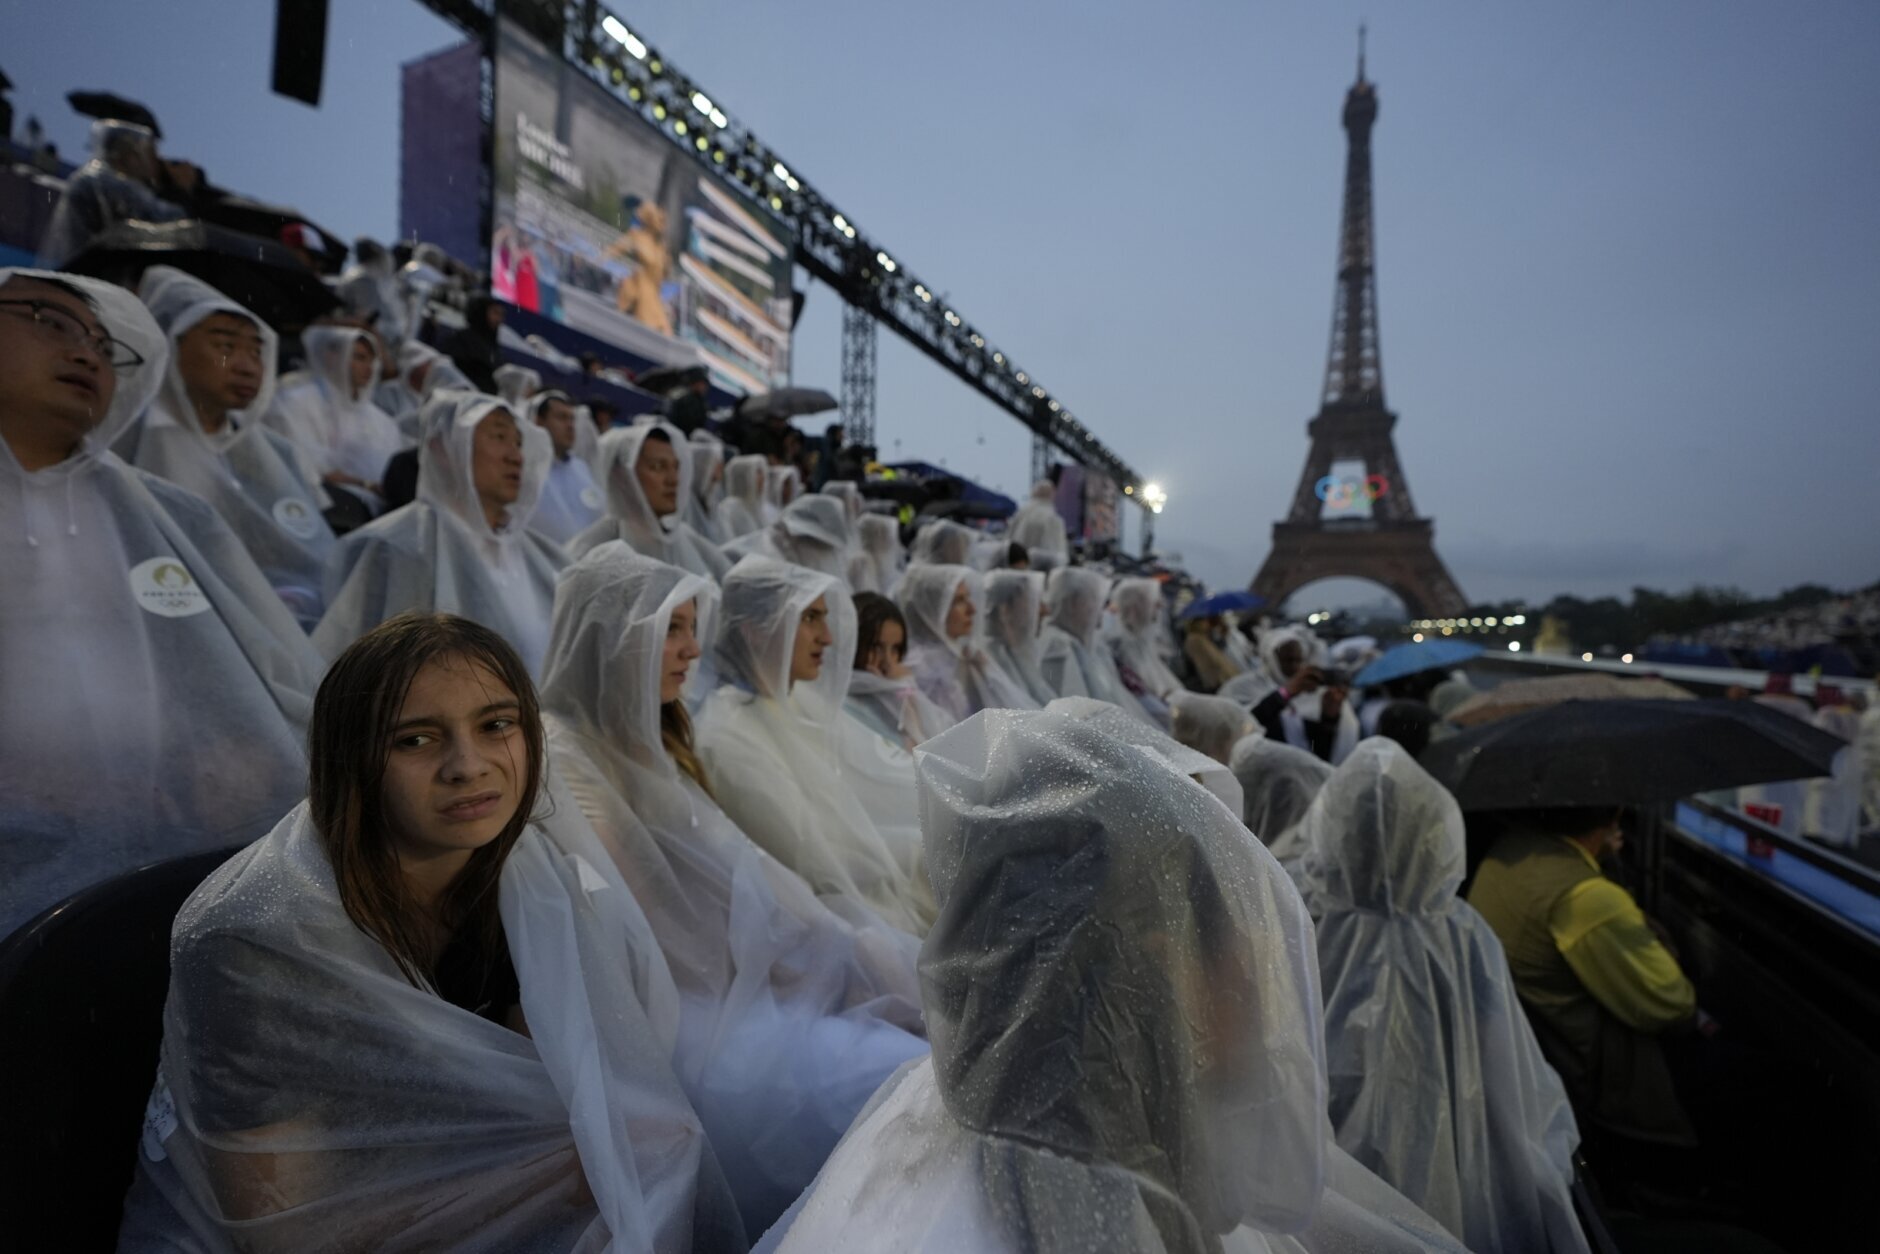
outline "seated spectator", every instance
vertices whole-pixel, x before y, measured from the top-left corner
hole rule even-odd
[[[1361,737],[1359,721],[1350,704],[1348,685],[1314,662],[1323,645],[1304,628],[1280,628],[1265,633],[1260,643],[1265,672],[1278,685],[1253,706],[1253,713],[1270,738],[1302,748],[1336,767],[1352,752]]]
[[[561,547],[602,517],[603,497],[587,461],[576,453],[582,420],[567,394],[556,389],[539,392],[522,407],[523,421],[541,427],[550,437],[553,455],[541,502],[529,523],[531,529]]]
[[[729,570],[730,562],[682,521],[681,504],[689,494],[689,444],[677,429],[665,421],[649,421],[610,431],[601,438],[599,454],[607,513],[568,542],[567,555],[574,560],[608,540],[621,540],[644,556],[717,580]]]
[[[722,684],[705,702],[699,719],[699,753],[723,809],[748,836],[807,881],[822,898],[846,898],[914,936],[923,935],[934,917],[918,842],[892,841],[878,829],[845,777],[842,754],[849,720],[843,710],[853,653],[854,610],[839,580],[755,554],[742,559],[724,579],[722,624],[715,651]]]
[[[1065,567],[1052,572],[1046,583],[1047,624],[1043,631],[1041,647],[1041,670],[1046,681],[1059,696],[1082,696],[1109,701],[1146,720],[1150,717],[1123,685],[1109,650],[1098,638],[1098,631],[1107,602],[1109,579],[1089,567]]]
[[[752,453],[734,457],[725,465],[725,494],[714,509],[715,519],[722,537],[721,543],[727,543],[743,535],[760,530],[765,525],[764,496],[767,463],[761,454]]]
[[[885,596],[893,596],[906,563],[906,553],[900,539],[900,525],[894,518],[887,515],[869,513],[861,516],[855,523],[857,549],[872,564],[874,590]]]
[[[1118,673],[1127,689],[1133,693],[1157,722],[1167,727],[1167,698],[1184,687],[1161,656],[1167,612],[1159,583],[1150,578],[1128,578],[1119,581],[1112,592],[1112,602],[1117,614],[1117,631],[1111,643]]]
[[[526,402],[542,390],[542,375],[532,368],[512,363],[506,363],[493,371],[497,386],[496,395],[515,411],[520,412]]]
[[[1162,1254],[1231,1250],[1389,1252],[1462,1249],[1431,1219],[1336,1147],[1329,1136],[1311,924],[1290,884],[1221,802],[1161,756],[1059,711],[987,711],[931,741],[920,757],[927,835],[943,912],[921,951],[933,1055],[894,1076],[862,1113],[816,1182],[765,1242],[780,1254],[1074,1251]]]
[[[39,263],[52,270],[65,265],[106,229],[124,221],[169,222],[187,217],[187,210],[160,197],[153,188],[160,176],[154,133],[147,127],[123,120],[96,120],[90,128],[91,157],[68,178],[39,247]]]
[[[990,572],[983,579],[986,614],[983,632],[989,654],[1004,672],[1025,688],[1033,703],[1040,709],[1058,696],[1043,676],[1041,635],[1044,622],[1044,575],[1026,570],[1002,570]]]
[[[1332,1124],[1340,1146],[1444,1225],[1471,1250],[1587,1252],[1570,1196],[1577,1130],[1562,1082],[1543,1057],[1521,1006],[1500,942],[1483,918],[1457,896],[1466,867],[1463,817],[1454,799],[1395,743],[1377,737],[1364,742],[1332,775],[1306,817],[1303,895],[1317,924]]]
[[[928,520],[916,534],[909,553],[909,562],[936,565],[970,565],[972,548],[978,535],[971,528],[945,519]]]
[[[1695,1132],[1675,1092],[1659,1037],[1689,1022],[1696,1010],[1695,989],[1630,894],[1600,871],[1599,857],[1624,843],[1620,810],[1570,808],[1519,812],[1519,824],[1496,840],[1472,881],[1467,900],[1485,918],[1505,949],[1517,992],[1530,1013],[1547,1056],[1562,1077],[1581,1117],[1627,1136],[1666,1145],[1693,1145]]]
[[[749,1232],[766,1229],[805,1187],[874,1088],[904,1061],[925,1054],[913,939],[838,899],[854,920],[839,918],[800,878],[763,852],[719,809],[695,747],[682,695],[717,598],[716,584],[608,542],[572,566],[560,581],[543,692],[549,751],[558,771],[644,909],[680,991],[678,1074],[720,1155]]]
[[[402,437],[415,443],[419,435],[418,420],[424,404],[440,390],[474,391],[470,382],[451,360],[437,350],[415,339],[404,341],[397,352],[395,376],[379,384],[374,392],[374,403],[398,424]]]
[[[637,902],[570,798],[551,795],[535,692],[517,654],[493,632],[449,615],[408,615],[382,626],[348,648],[321,685],[312,716],[310,794],[267,835],[214,872],[181,908],[172,935],[165,1041],[119,1248],[582,1250],[616,1242],[654,1251],[745,1250],[745,1235],[705,1133],[669,1065],[678,1028],[675,986]]]
[[[908,662],[923,692],[957,721],[986,708],[1041,708],[1020,683],[1005,672],[974,632],[980,618],[979,573],[964,566],[917,565],[911,565],[900,580],[897,596],[908,629]]]
[[[299,449],[303,466],[328,486],[357,493],[371,511],[377,511],[382,504],[381,486],[389,459],[407,445],[396,423],[372,401],[380,360],[374,337],[363,328],[326,325],[307,328],[300,336],[308,357],[308,369],[283,377],[266,421]]]
[[[850,678],[846,708],[854,718],[889,744],[909,751],[958,721],[931,701],[920,689],[914,672],[906,666],[907,624],[899,608],[889,599],[876,593],[858,592],[853,597],[857,618],[856,660]]]
[[[1312,754],[1261,736],[1240,739],[1230,754],[1229,765],[1243,789],[1243,822],[1288,869],[1297,866],[1306,848],[1301,826],[1317,795],[1331,775],[1333,769]]]
[[[1224,765],[1231,765],[1236,745],[1249,736],[1261,737],[1262,731],[1245,708],[1228,699],[1185,691],[1174,694],[1170,702],[1170,735],[1177,742],[1204,754]]]
[[[1048,480],[1042,480],[1032,486],[1029,499],[1012,517],[1007,534],[1015,544],[1023,545],[1028,552],[1045,552],[1054,555],[1060,565],[1069,563],[1069,542],[1066,526],[1055,505],[1056,486]]]
[[[566,561],[558,547],[526,529],[539,501],[552,457],[548,433],[531,424],[520,424],[495,397],[455,392],[442,394],[427,404],[416,501],[342,538],[329,565],[326,580],[328,610],[312,637],[315,645],[332,657],[379,623],[408,609],[458,614],[498,632],[538,671],[545,653],[556,575]]]
[[[303,793],[306,772],[300,743],[322,663],[226,521],[197,496],[125,462],[109,449],[164,384],[168,351],[163,333],[132,294],[96,279],[0,268],[0,584],[0,687],[13,713],[0,728],[0,936],[79,889],[149,862],[234,845],[259,836]]]
[[[1218,693],[1223,685],[1241,673],[1241,667],[1224,650],[1223,645],[1228,635],[1222,617],[1216,615],[1188,620],[1184,628],[1183,653],[1192,670],[1197,690],[1207,693]]]
[[[274,389],[277,337],[267,323],[200,280],[167,266],[151,266],[142,277],[140,296],[168,338],[169,366],[153,405],[118,444],[124,459],[201,497],[221,514],[299,622],[309,627],[320,618],[322,571],[335,539],[321,514],[321,491],[301,474],[293,446],[281,435],[262,426],[260,416],[269,410]]]
[[[451,332],[439,346],[456,365],[477,391],[495,395],[497,388],[495,371],[503,364],[497,336],[505,318],[505,305],[486,293],[471,297],[465,309],[465,325]]]
[[[692,432],[688,442],[688,454],[690,461],[690,489],[682,512],[685,523],[710,544],[720,545],[732,537],[723,534],[717,520],[716,507],[725,495],[724,477],[726,453],[723,442],[708,432],[701,430]]]
[[[866,501],[859,486],[854,481],[833,479],[824,483],[818,492],[844,502],[851,525],[867,511]],[[839,432],[840,428],[832,428]]]
[[[788,505],[802,494],[801,476],[796,466],[787,462],[767,464],[764,491],[765,523],[773,521]]]
[[[762,554],[847,581],[853,538],[845,505],[836,499],[816,493],[795,498],[764,529],[737,538],[724,545],[723,553],[732,561],[751,553]]]

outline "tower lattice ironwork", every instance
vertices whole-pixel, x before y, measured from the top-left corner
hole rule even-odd
[[[1331,338],[1320,411],[1307,425],[1311,448],[1286,519],[1274,525],[1272,549],[1252,583],[1253,591],[1275,606],[1303,585],[1328,577],[1363,577],[1391,589],[1415,617],[1459,613],[1468,602],[1433,549],[1433,520],[1418,516],[1392,437],[1396,417],[1385,405],[1376,298],[1371,136],[1379,112],[1376,86],[1366,78],[1361,31],[1357,79],[1346,94],[1342,117],[1348,148]]]
[[[842,339],[841,406],[845,442],[850,445],[876,446],[876,367],[877,323],[871,312],[864,307],[851,304],[844,306]]]

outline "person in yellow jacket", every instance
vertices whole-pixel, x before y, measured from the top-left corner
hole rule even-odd
[[[1695,990],[1671,951],[1629,893],[1600,871],[1599,856],[1617,852],[1623,841],[1620,810],[1608,807],[1533,811],[1496,841],[1477,872],[1467,898],[1502,941],[1519,996],[1527,1007],[1546,1054],[1562,1076],[1581,1114],[1619,1134],[1665,1144],[1692,1145],[1696,1139],[1689,1117],[1677,1098],[1659,1037],[1691,1021],[1696,1011]]]

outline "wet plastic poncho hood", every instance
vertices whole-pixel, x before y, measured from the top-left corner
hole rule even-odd
[[[984,625],[985,613],[979,573],[967,566],[914,563],[903,573],[896,595],[907,624],[907,660],[930,699],[959,720],[985,708],[1041,708],[1019,682],[1006,673],[976,634]],[[962,588],[973,604],[975,628],[958,637],[948,637],[945,625],[953,600]]]
[[[1262,737],[1249,737],[1237,742],[1230,755],[1230,767],[1243,788],[1245,825],[1269,847],[1283,864],[1295,865],[1302,856],[1306,846],[1300,829],[1317,795],[1332,774],[1332,768],[1312,754],[1289,745]]]
[[[1042,671],[1041,612],[1046,577],[1037,571],[995,570],[983,576],[984,608],[983,635],[990,653],[1008,675],[1023,685],[1035,704],[1041,708],[1057,696]]]
[[[725,465],[725,494],[715,508],[714,513],[722,533],[722,543],[761,529],[766,521],[765,500],[766,460],[761,454],[747,454],[731,458]]]
[[[1170,698],[1170,733],[1177,741],[1194,749],[1225,765],[1230,764],[1236,745],[1246,736],[1262,734],[1258,724],[1244,707],[1229,699],[1181,690]]]
[[[731,565],[717,550],[682,521],[682,508],[690,493],[691,462],[687,438],[669,422],[657,419],[607,431],[600,439],[598,456],[608,513],[568,542],[568,556],[574,560],[608,540],[621,540],[643,555],[716,580],[722,577]],[[668,442],[678,464],[677,509],[664,517],[656,514],[639,480],[637,468],[646,444],[657,433]]]

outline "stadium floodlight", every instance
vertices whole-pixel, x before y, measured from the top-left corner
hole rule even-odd
[[[898,268],[897,264],[883,251],[878,251],[875,255],[876,261],[889,273],[894,273]]]
[[[1015,376],[1018,383],[1024,385],[1029,383],[1029,378],[1025,372],[1019,371]]]
[[[608,14],[601,19],[602,28],[613,38],[636,60],[645,60],[648,50],[646,45],[641,41],[614,15]]]
[[[1051,412],[1056,413],[1061,412],[1061,406],[1057,400],[1050,400],[1047,406]]]
[[[1160,514],[1167,502],[1168,498],[1164,489],[1157,483],[1152,482],[1144,485],[1142,492],[1142,499],[1154,514]]]

